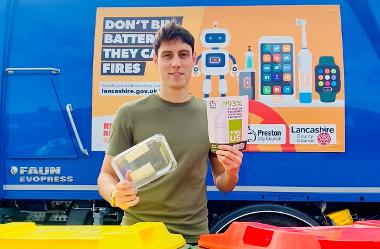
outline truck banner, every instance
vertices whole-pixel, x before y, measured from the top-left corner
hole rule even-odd
[[[163,25],[173,20],[190,31],[195,38],[196,63],[190,85],[191,92],[200,98],[247,95],[249,100],[247,151],[288,152],[345,152],[345,121],[344,70],[340,10],[339,5],[286,5],[278,6],[183,7],[147,8],[97,8],[93,64],[92,121],[92,151],[102,151],[106,149],[115,112],[125,102],[160,92],[160,80],[158,72],[152,61],[154,33]]]

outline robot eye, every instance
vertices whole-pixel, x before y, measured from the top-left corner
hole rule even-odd
[[[222,43],[226,42],[226,34],[222,33],[212,33],[210,34],[206,34],[205,40],[208,42],[215,43]]]

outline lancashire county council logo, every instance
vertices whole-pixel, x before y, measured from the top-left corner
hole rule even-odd
[[[15,166],[11,166],[10,171],[10,172],[12,175],[16,175],[18,172],[18,168]]]
[[[319,144],[325,146],[325,145],[329,145],[331,142],[331,137],[329,133],[321,133],[317,136],[317,140]]]

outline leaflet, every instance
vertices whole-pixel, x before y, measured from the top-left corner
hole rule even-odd
[[[207,109],[208,127],[211,152],[215,152],[220,144],[229,144],[240,150],[246,149],[245,148],[247,140],[248,124],[248,95],[243,96],[214,97],[207,99]]]

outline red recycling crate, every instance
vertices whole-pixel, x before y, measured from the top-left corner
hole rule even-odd
[[[216,234],[202,235],[198,243],[200,247],[211,249],[380,249],[380,222],[357,223],[349,226],[331,226],[309,227],[280,227],[272,226],[255,222],[233,222],[227,231],[221,234]]]
[[[354,223],[358,225],[369,226],[380,227],[380,220],[368,220],[364,221],[358,221]]]

